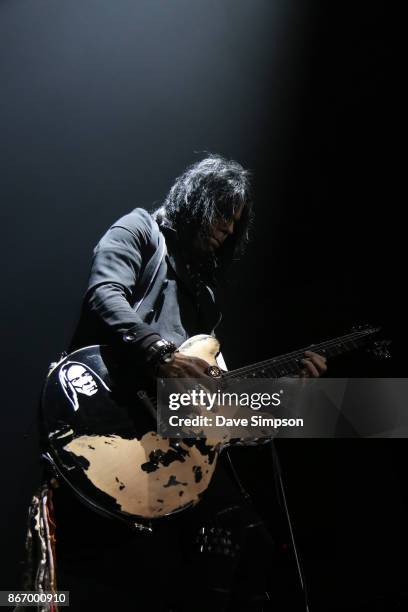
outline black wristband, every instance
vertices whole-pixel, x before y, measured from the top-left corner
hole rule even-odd
[[[177,350],[177,346],[174,343],[164,339],[160,339],[149,346],[146,352],[146,361],[149,366],[156,366],[160,364],[167,363],[171,361],[173,353]]]

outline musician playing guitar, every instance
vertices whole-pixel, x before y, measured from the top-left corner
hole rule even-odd
[[[139,207],[113,224],[95,248],[89,281],[78,326],[69,351],[96,344],[112,346],[126,363],[150,377],[206,378],[212,373],[206,360],[177,349],[195,334],[214,334],[221,317],[215,297],[218,282],[227,274],[229,263],[243,252],[253,214],[248,172],[237,163],[215,155],[211,155],[187,169],[175,182],[161,207],[152,214]],[[257,558],[248,563],[249,550],[259,550],[259,559],[267,553],[268,563],[278,563],[273,540],[221,459],[210,482],[199,503],[174,515],[156,519],[149,533],[133,531],[119,522],[100,516],[77,501],[65,483],[60,483],[53,493],[56,525],[56,582],[59,590],[69,590],[71,610],[84,610],[88,604],[92,609],[139,609],[153,612],[191,610],[262,610],[268,598],[278,602],[279,579],[274,586],[275,594],[267,593],[262,567],[257,566]],[[74,363],[64,367],[61,383],[74,408],[84,401],[91,405],[97,386],[96,375]],[[325,357],[308,351],[302,362],[301,375],[317,377],[326,371]],[[217,363],[222,370],[225,366],[220,354]]]

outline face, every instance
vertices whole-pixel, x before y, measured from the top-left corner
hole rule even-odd
[[[222,246],[226,239],[234,233],[235,225],[241,218],[245,204],[242,203],[229,220],[221,219],[217,221],[211,226],[209,235],[198,239],[196,245],[201,252],[209,252],[214,253]]]
[[[66,375],[69,382],[70,381],[77,393],[83,394],[89,396],[91,396],[96,393],[98,389],[93,377],[83,366],[76,365],[72,365],[68,370]]]

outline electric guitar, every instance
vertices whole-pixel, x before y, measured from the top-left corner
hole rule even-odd
[[[68,483],[81,500],[98,512],[124,521],[142,529],[148,528],[143,522],[169,515],[196,504],[207,488],[216,468],[220,447],[204,439],[170,439],[159,436],[155,430],[155,421],[152,416],[153,406],[148,394],[155,395],[154,382],[136,381],[132,371],[132,385],[127,382],[130,374],[109,347],[95,345],[78,350],[51,365],[43,390],[41,406],[45,448],[43,456],[51,465],[57,476]],[[380,328],[364,327],[340,337],[255,364],[224,373],[226,377],[238,379],[268,377],[276,378],[298,374],[305,350],[312,350],[329,358],[363,347],[370,347],[378,357],[389,357],[387,341],[374,341]],[[216,366],[220,346],[216,338],[208,335],[198,335],[188,339],[178,350],[186,355],[199,357]]]

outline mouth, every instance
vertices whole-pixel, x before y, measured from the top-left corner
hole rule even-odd
[[[97,388],[98,387],[94,384],[92,384],[86,387],[84,387],[84,390],[87,392],[92,392],[96,390]]]
[[[213,236],[211,236],[210,239],[211,243],[217,247],[218,249],[221,245],[221,243]]]

